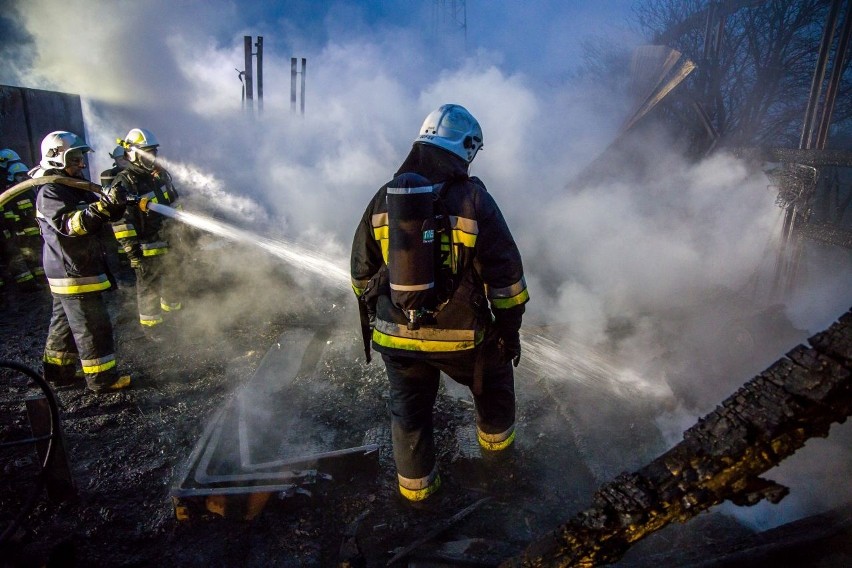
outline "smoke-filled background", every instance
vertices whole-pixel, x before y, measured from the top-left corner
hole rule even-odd
[[[110,165],[115,139],[136,126],[154,131],[187,210],[212,213],[256,234],[294,241],[325,254],[346,271],[354,228],[374,191],[392,176],[408,151],[424,117],[441,103],[462,103],[482,124],[485,144],[472,167],[498,202],[522,251],[531,298],[525,322],[558,331],[558,338],[604,351],[645,381],[672,389],[675,403],[660,412],[659,426],[674,444],[683,430],[789,348],[828,326],[852,301],[849,260],[808,256],[805,283],[788,302],[771,309],[786,324],[778,335],[765,317],[753,337],[772,338],[771,346],[747,345],[748,357],[732,348],[742,314],[767,309],[782,211],[766,175],[723,153],[689,165],[670,154],[643,182],[612,181],[574,186],[570,181],[611,143],[634,102],[622,94],[624,81],[578,73],[586,39],[630,49],[643,41],[628,25],[632,0],[575,2],[468,1],[466,38],[436,14],[435,3],[398,0],[381,2],[97,0],[3,2],[0,83],[77,93],[83,98],[87,140],[97,150],[91,161],[92,178]],[[815,441],[769,476],[794,489],[780,506],[761,505],[745,512],[763,527],[852,499],[849,426],[833,428],[831,439]],[[266,299],[292,302],[294,310],[313,294],[311,279],[297,278],[283,294],[280,273],[262,262],[235,267],[254,293],[224,294],[220,311],[198,325],[212,333],[251,302],[251,312],[261,312]],[[244,112],[237,68],[244,68],[243,36],[264,36],[263,113]],[[290,57],[307,58],[305,116],[290,112]],[[648,147],[670,143],[663,135],[643,141]]]

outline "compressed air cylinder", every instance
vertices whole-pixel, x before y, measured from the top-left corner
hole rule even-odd
[[[389,185],[387,191],[389,242],[388,247],[388,264],[392,304],[405,311],[410,321],[414,321],[414,313],[423,309],[434,309],[436,293],[435,288],[435,231],[433,186],[427,179],[417,174],[408,173],[397,176]]]

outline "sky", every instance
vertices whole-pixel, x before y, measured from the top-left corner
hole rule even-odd
[[[570,182],[613,141],[634,102],[624,95],[627,76],[601,78],[578,75],[585,41],[628,52],[643,42],[630,25],[631,0],[581,1],[467,0],[465,33],[436,2],[408,0],[360,2],[181,0],[1,0],[0,83],[76,93],[83,99],[87,141],[95,148],[91,171],[106,169],[115,140],[136,126],[154,131],[188,210],[214,213],[256,233],[306,243],[347,267],[353,231],[369,199],[403,161],[427,113],[445,103],[462,104],[481,122],[485,143],[470,172],[482,178],[503,212],[522,252],[531,298],[525,322],[557,328],[596,347],[606,347],[634,372],[686,394],[664,428],[678,433],[807,335],[825,328],[851,305],[849,264],[827,252],[807,257],[807,282],[780,307],[783,331],[764,324],[781,215],[767,176],[722,152],[694,164],[670,157],[647,179],[574,186]],[[264,112],[244,111],[238,74],[244,63],[243,36],[264,37]],[[755,336],[771,340],[763,350],[759,344],[748,359],[711,369],[720,349],[728,349],[730,324],[761,326]],[[304,117],[290,110],[290,57],[306,58]],[[852,468],[848,459],[844,469],[831,471],[846,480]],[[647,138],[648,148],[667,141]]]

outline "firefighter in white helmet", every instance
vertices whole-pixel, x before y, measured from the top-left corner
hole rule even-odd
[[[183,307],[180,299],[176,297],[176,279],[168,277],[174,265],[169,263],[168,258],[172,254],[166,232],[170,220],[159,213],[128,206],[125,216],[112,226],[115,236],[127,255],[128,260],[136,275],[137,301],[140,323],[148,338],[158,342],[165,339],[163,314],[179,310]],[[111,186],[125,192],[134,200],[144,199],[150,203],[172,206],[179,197],[170,175],[157,161],[159,142],[151,131],[141,128],[132,128],[120,142],[127,165],[114,176]]]
[[[43,265],[53,299],[53,310],[44,352],[44,377],[58,386],[74,382],[76,362],[81,364],[87,387],[98,394],[126,388],[130,385],[130,377],[120,375],[117,370],[113,330],[109,314],[101,293],[112,287],[98,234],[104,225],[121,217],[126,207],[126,195],[113,189],[97,194],[70,184],[61,178],[74,178],[85,181],[86,153],[92,150],[81,137],[66,131],[54,131],[42,140],[40,167],[33,171],[33,177],[62,176],[59,180],[43,184],[38,192],[36,202],[37,217],[44,241]]]
[[[380,188],[368,206],[356,230],[351,253],[351,281],[362,311],[362,329],[370,330],[372,348],[381,353],[389,379],[392,441],[400,494],[411,503],[425,499],[440,487],[432,426],[432,415],[442,371],[454,380],[470,388],[475,400],[477,437],[482,450],[490,455],[504,455],[515,439],[515,403],[513,369],[520,359],[519,328],[528,296],[520,253],[497,205],[480,180],[469,176],[469,166],[484,143],[479,122],[461,105],[446,104],[427,115],[412,148],[392,181]]]

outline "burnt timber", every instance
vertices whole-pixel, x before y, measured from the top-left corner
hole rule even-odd
[[[595,492],[591,507],[528,546],[522,554],[503,563],[501,567],[591,567],[618,561],[633,543],[675,521],[684,522],[713,506],[728,500],[738,505],[752,505],[763,499],[777,504],[788,492],[787,488],[759,476],[791,455],[813,437],[826,437],[833,423],[843,423],[852,412],[852,313],[851,309],[828,329],[809,338],[809,346],[800,345],[746,384],[684,434],[683,441],[636,472],[622,474]]]

